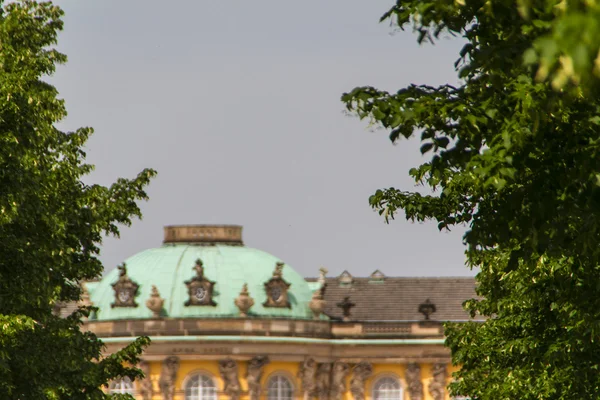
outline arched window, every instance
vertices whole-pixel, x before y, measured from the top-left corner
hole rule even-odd
[[[134,387],[133,383],[129,377],[124,377],[118,380],[112,381],[109,387],[109,394],[134,394]]]
[[[289,379],[284,376],[277,375],[270,378],[268,382],[267,389],[267,400],[292,400],[293,396],[293,388],[292,384]]]
[[[376,381],[373,387],[373,394],[374,400],[403,400],[403,391],[400,382],[396,377],[387,377],[383,377]]]
[[[202,374],[197,374],[190,377],[187,381],[185,385],[185,400],[217,400],[217,389],[213,379],[209,376]]]

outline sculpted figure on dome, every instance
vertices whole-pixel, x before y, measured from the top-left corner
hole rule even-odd
[[[328,400],[331,378],[331,373],[332,367],[331,363],[323,363],[318,366],[316,380],[316,395],[319,400]]]
[[[138,306],[134,299],[138,293],[138,284],[131,280],[127,274],[127,268],[125,263],[117,267],[119,271],[119,277],[117,282],[113,283],[112,286],[115,293],[115,301],[111,305],[112,308],[117,307],[136,307]]]
[[[186,284],[189,298],[184,304],[186,306],[217,306],[213,299],[213,291],[215,282],[208,280],[204,275],[204,271],[203,262],[199,259],[197,259],[193,268],[197,274],[189,280],[184,282]]]
[[[310,398],[314,396],[316,389],[316,379],[317,365],[316,361],[312,358],[308,356],[300,366],[298,373],[298,377],[301,381],[302,385],[302,389],[306,397]]]
[[[146,361],[140,361],[138,366],[144,374],[144,378],[139,381],[139,390],[143,400],[152,400],[154,392],[150,376],[150,364]]]
[[[238,400],[240,396],[241,392],[241,387],[238,376],[238,369],[236,361],[230,358],[219,361],[219,370],[222,378],[224,382],[224,392],[228,395],[231,400]]]
[[[170,356],[163,361],[161,373],[158,384],[163,398],[163,400],[174,400],[175,387],[175,383],[177,374],[180,364],[179,358],[175,356]]]
[[[446,386],[447,372],[446,365],[442,363],[434,364],[433,371],[433,379],[429,385],[429,391],[432,396],[434,400],[445,400],[445,390]]]
[[[283,307],[290,308],[291,305],[288,299],[288,290],[291,285],[283,279],[283,268],[285,264],[282,262],[277,262],[271,279],[264,284],[267,299],[263,304],[264,307]]]
[[[249,361],[248,366],[246,378],[247,379],[250,398],[250,400],[259,400],[261,392],[261,380],[263,373],[264,366],[269,363],[269,358],[266,356],[255,356]]]
[[[350,371],[349,365],[347,363],[337,360],[333,365],[331,386],[330,395],[330,400],[341,400],[343,395],[346,390],[346,378]]]
[[[355,365],[352,371],[352,377],[350,383],[350,390],[353,396],[354,400],[365,400],[365,382],[373,373],[372,365],[369,362],[362,361]]]
[[[421,379],[421,370],[419,365],[415,363],[412,363],[408,365],[406,372],[406,379],[408,388],[408,392],[410,396],[410,400],[423,400],[423,385]]]

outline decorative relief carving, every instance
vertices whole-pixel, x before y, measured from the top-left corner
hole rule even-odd
[[[164,303],[164,299],[161,298],[157,288],[155,285],[153,285],[150,297],[146,302],[147,308],[151,310],[153,314],[153,318],[160,318]]]
[[[291,306],[288,297],[288,290],[291,284],[283,280],[283,271],[284,263],[281,262],[277,262],[271,279],[264,284],[267,296],[267,300],[262,305],[266,307],[285,307],[290,308]]]
[[[139,306],[135,302],[135,298],[137,295],[139,286],[128,277],[125,263],[117,267],[120,272],[118,280],[112,286],[115,293],[115,302],[111,304],[111,307],[135,307]]]
[[[175,385],[177,374],[180,364],[179,358],[175,356],[170,356],[163,361],[160,378],[158,383],[160,391],[162,395],[163,400],[174,400]]]
[[[442,363],[433,365],[433,378],[429,386],[429,391],[432,396],[434,400],[445,400],[445,393],[447,376],[447,372],[446,365]]]
[[[202,261],[198,258],[193,268],[196,272],[196,276],[188,281],[185,281],[188,291],[189,299],[183,304],[186,306],[215,306],[216,304],[213,300],[213,290],[215,282],[208,280],[204,275],[204,269]]]
[[[319,365],[317,369],[316,380],[316,391],[315,393],[319,400],[327,400],[329,395],[330,386],[331,378],[331,373],[332,367],[331,363],[324,363]]]
[[[142,396],[142,400],[152,400],[154,392],[152,382],[150,376],[150,364],[146,361],[140,361],[138,366],[144,374],[144,378],[139,381],[139,392]]]
[[[337,360],[333,365],[331,386],[330,395],[330,400],[341,400],[346,390],[346,378],[350,371],[349,365],[347,363]]]
[[[241,388],[238,375],[238,367],[236,361],[230,358],[219,361],[219,370],[224,383],[224,392],[228,395],[231,400],[238,400],[240,396],[241,392]]]
[[[298,373],[298,377],[301,381],[302,387],[305,397],[309,398],[314,396],[316,389],[316,380],[317,364],[313,358],[310,357],[305,359],[303,363],[300,366]]]
[[[250,398],[250,400],[259,400],[261,393],[261,380],[263,373],[264,366],[269,363],[269,358],[266,356],[255,356],[249,361],[248,366],[246,378],[247,380]]]
[[[362,361],[355,365],[352,371],[352,377],[350,383],[350,390],[353,396],[354,400],[365,400],[365,382],[373,373],[372,365],[368,362]]]
[[[415,363],[412,363],[408,365],[406,372],[407,389],[410,396],[410,400],[423,400],[423,385],[421,379],[421,370],[419,365]]]
[[[242,290],[239,295],[235,300],[234,298],[234,303],[238,308],[240,312],[240,317],[247,317],[249,309],[254,305],[254,300],[249,293],[247,284],[245,283],[243,286]]]

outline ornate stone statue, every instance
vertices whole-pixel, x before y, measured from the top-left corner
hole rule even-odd
[[[410,396],[410,400],[423,400],[423,385],[421,379],[421,370],[419,365],[415,363],[412,363],[408,365],[406,372],[407,389]]]
[[[188,300],[183,304],[186,306],[216,306],[216,303],[213,299],[213,293],[215,282],[211,281],[204,276],[204,271],[203,262],[199,259],[197,259],[193,268],[197,275],[185,282],[188,292]]]
[[[163,361],[161,373],[158,384],[162,395],[163,400],[173,400],[175,391],[175,383],[177,374],[180,364],[179,358],[175,356],[170,356]]]
[[[347,363],[337,360],[333,365],[331,386],[330,393],[330,400],[341,400],[343,395],[346,390],[346,378],[350,371],[350,369]]]
[[[310,398],[314,396],[316,389],[316,380],[317,364],[313,358],[309,357],[304,360],[299,369],[298,376],[301,381],[302,385],[302,389],[306,398]]]
[[[292,308],[288,298],[288,291],[291,285],[283,279],[283,272],[284,262],[277,262],[271,279],[263,285],[267,296],[266,300],[263,304],[264,307],[281,307]]]
[[[447,372],[446,365],[442,363],[433,365],[433,378],[428,388],[430,393],[434,400],[445,400],[445,395]]]
[[[332,367],[331,363],[324,363],[319,365],[317,369],[316,380],[316,391],[315,393],[319,400],[328,400],[331,378],[331,373]]]
[[[353,396],[354,400],[365,400],[365,382],[373,373],[372,365],[368,362],[362,361],[355,365],[352,371],[352,377],[350,383],[350,390]]]
[[[146,302],[147,308],[151,310],[153,314],[153,318],[160,318],[160,315],[163,308],[164,301],[165,300],[161,298],[157,288],[155,285],[153,285],[150,297]]]
[[[139,391],[142,397],[142,400],[152,400],[154,392],[150,375],[150,366],[148,362],[144,361],[140,361],[138,366],[144,374],[144,378],[139,381]]]
[[[228,395],[231,400],[238,400],[240,396],[241,392],[241,388],[238,376],[238,369],[237,362],[230,358],[219,361],[219,370],[224,383],[224,392]]]
[[[133,281],[128,277],[126,264],[124,263],[116,268],[119,270],[119,277],[117,282],[113,283],[112,286],[115,293],[115,301],[111,305],[111,307],[136,307],[138,306],[134,299],[138,293],[138,284]]]
[[[240,317],[247,317],[247,314],[250,308],[254,305],[254,300],[250,296],[246,282],[243,286],[242,290],[239,295],[235,300],[234,298],[234,303],[240,311]]]
[[[250,400],[259,400],[261,392],[261,380],[263,372],[264,366],[270,362],[267,356],[255,356],[249,361],[248,365],[246,378],[247,380],[250,398]]]

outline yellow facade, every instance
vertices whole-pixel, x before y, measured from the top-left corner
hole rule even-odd
[[[222,391],[224,384],[219,372],[218,360],[182,360],[177,375],[175,396],[173,400],[185,400],[185,384],[187,379],[197,373],[209,376],[213,379],[218,389],[218,400],[230,400],[229,396]],[[298,376],[300,363],[278,361],[267,364],[264,368],[261,380],[262,391],[260,400],[267,400],[267,383],[272,376],[282,375],[289,379],[294,387],[294,399],[305,399],[302,390],[302,384]],[[407,364],[393,364],[375,363],[373,367],[373,375],[367,379],[365,386],[365,400],[374,400],[373,391],[375,382],[384,377],[392,376],[400,380],[403,390],[403,400],[412,400],[407,389],[407,384],[405,374]],[[162,364],[159,360],[150,363],[150,378],[153,384],[154,392],[152,400],[164,400],[163,394],[160,392],[159,383]],[[423,393],[422,400],[435,400],[428,391],[429,385],[433,378],[432,370],[434,364],[420,364],[422,377]],[[248,393],[248,386],[245,376],[247,362],[238,360],[239,378],[242,390],[240,400],[250,400]],[[348,389],[343,395],[342,400],[354,400],[351,393]],[[450,383],[450,375],[458,368],[448,365],[449,374],[448,381]],[[346,377],[346,388],[350,387],[351,375]],[[137,389],[134,395],[137,399],[142,399],[141,395]],[[446,393],[445,400],[451,400],[450,396]]]

